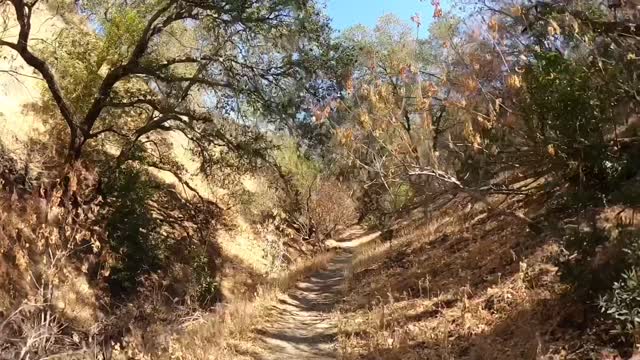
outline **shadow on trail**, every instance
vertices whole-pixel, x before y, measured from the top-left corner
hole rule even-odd
[[[352,254],[349,249],[353,243],[360,243],[359,239],[371,234],[356,228],[354,231],[346,231],[343,238],[335,242],[340,249],[324,270],[319,271],[302,281],[298,282],[293,290],[280,298],[278,304],[273,306],[270,310],[270,320],[268,324],[255,332],[262,341],[260,348],[265,355],[250,354],[253,358],[266,360],[307,359],[317,360],[322,359],[336,359],[335,339],[337,332],[335,321],[330,314],[334,309],[341,293],[341,288],[344,282],[345,270],[350,266]]]

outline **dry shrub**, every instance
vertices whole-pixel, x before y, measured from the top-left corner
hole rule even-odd
[[[169,191],[161,193],[144,207],[132,208],[137,199],[129,197],[121,203],[103,202],[96,192],[99,184],[96,173],[77,166],[65,170],[61,181],[24,181],[20,183],[6,180],[0,195],[0,283],[0,358],[21,359],[47,356],[93,358],[105,351],[131,358],[159,347],[149,336],[148,329],[170,327],[181,318],[193,313],[199,304],[214,302],[207,297],[216,290],[209,260],[218,256],[210,241],[188,242],[175,227],[165,226],[152,234],[169,240],[161,250],[165,260],[171,254],[170,266],[133,273],[135,292],[133,296],[115,301],[108,285],[115,275],[144,264],[136,264],[114,236],[127,240],[144,229],[127,232],[138,224],[133,220],[147,209],[154,216],[162,216],[162,205],[176,200],[175,207],[182,206]],[[182,222],[170,222],[184,230],[194,225],[185,220],[190,210],[204,218],[207,213],[194,208],[181,207]],[[197,235],[208,239],[208,227],[198,227]],[[163,217],[168,223],[174,212]],[[31,185],[34,191],[28,191],[24,183]],[[130,191],[144,191],[134,185]],[[142,257],[141,248],[132,248]],[[121,220],[113,221],[115,212]],[[118,213],[122,208],[133,211]],[[146,246],[157,246],[150,241]]]
[[[93,265],[104,239],[104,234],[96,224],[100,213],[99,200],[91,195],[90,189],[95,187],[96,179],[94,174],[79,167],[67,169],[64,180],[47,184],[42,183],[30,194],[23,185],[16,183],[5,183],[12,191],[1,194],[0,219],[2,227],[0,251],[3,255],[0,261],[7,274],[7,280],[0,282],[0,286],[10,298],[3,302],[10,305],[0,311],[0,353],[10,358],[22,359],[62,354],[66,356],[83,354],[88,351],[86,344],[91,343],[96,330],[95,325],[100,315],[95,302],[96,293],[89,287],[86,274]]]
[[[322,237],[331,236],[338,226],[346,226],[355,222],[357,218],[356,204],[351,198],[349,189],[343,184],[333,179],[321,181],[313,192],[309,200],[308,209],[310,221],[314,225],[316,230]]]

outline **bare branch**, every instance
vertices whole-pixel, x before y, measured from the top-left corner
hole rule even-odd
[[[208,204],[215,206],[218,210],[224,210],[221,206],[215,202],[203,196],[192,184],[176,171],[168,167],[157,164],[145,164],[146,166],[170,173],[177,179],[180,184],[184,186],[195,194],[203,203]]]
[[[495,206],[488,200],[486,196],[477,190],[464,186],[457,178],[442,171],[428,167],[424,168],[420,168],[416,167],[415,170],[409,171],[409,175],[425,175],[434,177],[440,180],[454,185],[461,191],[467,194],[487,207],[489,211],[512,217],[524,222],[532,231],[540,231],[539,227],[531,220],[522,214],[514,211],[508,211]]]
[[[407,175],[425,175],[429,176],[434,177],[442,181],[452,184],[461,189],[465,188],[463,184],[455,177],[444,172],[430,167],[414,167],[414,170],[409,171]]]
[[[113,127],[109,127],[109,128],[102,129],[97,131],[90,134],[87,138],[88,139],[96,138],[105,133],[112,133],[125,138],[130,138],[130,136],[121,132],[117,130]]]
[[[12,70],[0,70],[0,73],[5,73],[14,77],[15,78],[18,76],[29,78],[37,80],[44,81],[41,77],[39,77],[27,74],[22,73]]]
[[[4,40],[0,40],[0,46],[5,46],[10,48],[17,52],[26,63],[34,68],[41,74],[49,89],[56,104],[59,109],[62,116],[69,128],[72,142],[77,138],[77,123],[72,108],[65,100],[63,93],[53,72],[46,62],[31,52],[28,48],[28,44],[31,27],[31,16],[34,4],[27,4],[22,0],[11,0],[16,16],[17,21],[20,27],[18,40],[15,44]]]

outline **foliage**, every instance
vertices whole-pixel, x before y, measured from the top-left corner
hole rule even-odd
[[[414,203],[416,190],[412,184],[404,182],[398,182],[391,185],[388,189],[382,184],[373,185],[369,186],[359,194],[358,199],[357,213],[359,214],[359,221],[365,225],[375,228],[384,229],[390,226],[392,221],[397,213]]]
[[[308,194],[309,190],[314,184],[317,178],[320,174],[320,165],[307,157],[299,150],[298,145],[292,138],[286,138],[279,147],[275,155],[276,161],[283,171],[292,177],[292,181],[300,193],[304,196]]]
[[[267,177],[257,176],[247,180],[248,184],[247,188],[239,189],[234,195],[240,206],[244,218],[256,224],[260,224],[269,218],[275,216],[282,205],[282,195],[278,188],[277,180],[273,181]]]
[[[151,181],[144,172],[131,166],[123,167],[106,185],[104,190],[108,197],[112,214],[106,222],[106,227],[110,248],[119,256],[111,270],[110,285],[112,292],[118,295],[125,295],[135,291],[138,287],[138,280],[142,275],[158,271],[169,255],[166,242],[157,236],[160,224],[155,221],[151,213],[147,210],[147,206],[156,192]]]
[[[354,223],[356,219],[355,205],[351,198],[349,190],[345,185],[333,179],[321,179],[318,185],[314,187],[311,196],[308,207],[308,213],[309,221],[313,224],[316,231],[322,238],[331,237],[338,226],[348,226]]]
[[[210,170],[208,154],[221,150],[254,160],[265,157],[264,138],[249,126],[239,126],[248,114],[265,122],[277,123],[288,117],[293,118],[307,99],[304,88],[321,71],[320,67],[329,52],[327,19],[318,11],[314,2],[280,1],[267,0],[254,3],[149,0],[132,2],[110,1],[87,1],[78,3],[79,12],[90,17],[100,30],[95,34],[84,31],[81,26],[65,31],[51,44],[42,45],[36,54],[17,44],[29,41],[31,2],[17,1],[11,4],[23,31],[18,43],[1,40],[0,46],[13,49],[45,79],[46,106],[57,122],[66,126],[67,139],[65,148],[67,161],[78,161],[86,145],[104,137],[119,148],[119,163],[129,159],[129,150],[156,132],[182,132],[193,144],[205,170]],[[59,11],[72,11],[67,7],[61,7]]]
[[[629,95],[628,88],[638,70],[636,63],[629,63],[624,57],[638,49],[637,40],[624,39],[615,31],[602,25],[610,21],[594,3],[567,5],[545,4],[539,9],[522,9],[533,45],[527,55],[527,65],[522,74],[522,86],[512,92],[521,99],[518,109],[523,113],[524,143],[532,144],[536,150],[539,163],[544,164],[560,183],[572,184],[566,196],[573,212],[589,214],[596,207],[605,207],[618,203],[636,207],[638,198],[631,189],[637,185],[638,161],[638,146],[634,138],[637,97]],[[563,242],[567,254],[561,265],[562,278],[573,286],[577,294],[589,300],[600,297],[599,306],[608,318],[616,320],[622,331],[628,334],[636,329],[636,314],[640,305],[636,298],[637,287],[638,247],[637,235],[633,229],[617,224],[611,229],[604,230],[595,217],[588,221],[572,225]],[[622,17],[629,16],[623,10]]]
[[[200,246],[195,246],[190,252],[189,256],[191,260],[190,267],[193,273],[190,284],[188,284],[188,288],[193,289],[193,297],[196,302],[203,306],[211,306],[217,303],[221,300],[220,287],[218,276],[216,273],[217,266],[211,266],[211,263],[217,261],[213,256],[219,256],[218,252],[213,254],[207,253],[207,249]]]
[[[621,271],[617,274],[616,279],[604,295],[600,295],[598,303],[600,310],[609,317],[618,322],[619,330],[624,333],[632,334],[636,333],[640,324],[640,287],[638,269],[640,265],[640,238],[635,231],[626,230],[623,235],[624,247],[623,252],[616,260],[622,264],[618,267]]]
[[[145,278],[151,275],[169,277],[179,266],[186,265],[189,269],[188,274],[181,274],[184,288],[173,295],[183,297],[191,296],[205,306],[218,296],[218,292],[215,263],[219,254],[210,252],[211,240],[204,221],[215,227],[215,212],[211,212],[166,193],[161,184],[145,169],[128,165],[123,167],[104,184],[104,193],[106,197],[109,213],[105,220],[109,250],[115,255],[110,265],[110,275],[108,281],[112,294],[121,297],[128,297],[137,293],[143,285]],[[170,215],[171,211],[181,210],[182,215],[176,223]],[[201,227],[200,229],[190,229],[191,225]],[[199,219],[197,213],[204,217]]]
[[[395,211],[403,209],[407,206],[412,204],[414,199],[415,194],[415,190],[410,184],[404,183],[400,183],[393,187],[390,195],[392,200],[391,209]]]
[[[430,36],[423,40],[414,37],[409,28],[391,17],[383,17],[373,31],[361,26],[346,31],[340,40],[357,50],[357,62],[353,71],[351,91],[335,105],[335,137],[344,155],[344,161],[364,171],[354,176],[364,188],[361,208],[370,208],[382,198],[395,199],[393,192],[405,184],[424,193],[444,188],[466,192],[488,204],[485,197],[493,192],[517,193],[522,180],[548,175],[554,178],[545,188],[571,183],[577,191],[593,192],[590,197],[607,197],[621,184],[634,177],[639,167],[637,141],[628,137],[635,127],[632,113],[638,106],[637,97],[628,91],[636,85],[637,64],[627,61],[638,48],[636,41],[623,37],[600,22],[603,15],[594,13],[590,2],[570,5],[542,4],[528,6],[498,1],[477,4],[482,16],[465,19],[442,13],[430,28]]]
[[[535,54],[535,62],[525,73],[523,79],[526,86],[526,103],[523,108],[529,133],[534,142],[549,150],[550,162],[563,169],[565,177],[593,190],[612,190],[612,186],[629,177],[638,165],[632,154],[616,151],[612,144],[616,126],[620,125],[614,114],[614,109],[622,99],[620,89],[615,86],[615,73],[611,74],[612,78],[593,76],[595,69],[588,64],[578,64],[554,52],[542,52]]]
[[[622,330],[631,333],[635,332],[640,324],[640,275],[634,266],[631,269],[624,272],[620,281],[614,283],[610,294],[600,298],[599,305],[601,311],[619,322]]]
[[[567,252],[566,258],[561,263],[561,272],[563,281],[570,283],[585,298],[590,298],[609,289],[612,283],[620,274],[625,265],[620,260],[620,254],[611,254],[609,258],[605,249],[615,249],[616,247],[609,235],[599,228],[591,228],[593,224],[585,225],[586,229],[575,229],[568,232],[563,241],[564,247]]]
[[[321,245],[320,241],[331,235],[338,226],[346,226],[355,222],[355,205],[351,198],[352,192],[344,181],[339,181],[335,173],[335,164],[331,164],[329,159],[324,162],[320,159],[312,158],[313,154],[303,154],[296,143],[289,139],[285,139],[276,154],[277,163],[293,186],[295,191],[288,196],[294,198],[284,205],[284,211],[288,216],[293,228],[306,240],[316,239],[316,245]]]
[[[571,285],[575,295],[580,301],[591,302],[596,299],[599,308],[607,319],[612,319],[618,324],[619,332],[624,335],[632,334],[637,330],[638,320],[637,314],[640,309],[638,274],[637,270],[640,265],[640,239],[636,228],[620,223],[607,229],[598,226],[596,222],[585,221],[578,225],[569,224],[563,242],[565,254],[560,260],[560,268],[561,280]]]
[[[358,167],[363,170],[359,173],[351,173],[352,180],[359,182],[363,189],[359,196],[361,200],[361,220],[368,212],[387,213],[398,208],[401,204],[392,204],[399,199],[392,192],[399,190],[403,192],[407,189],[404,185],[416,182],[407,177],[407,168],[419,165],[433,165],[435,161],[434,152],[434,130],[432,126],[432,114],[429,108],[430,97],[439,92],[437,86],[431,81],[422,81],[421,66],[430,66],[433,59],[430,43],[416,41],[414,32],[408,24],[394,16],[388,15],[380,19],[375,29],[369,30],[359,25],[345,31],[340,40],[357,51],[357,62],[354,69],[349,96],[340,101],[333,119],[336,126],[335,135],[337,147],[345,166]]]

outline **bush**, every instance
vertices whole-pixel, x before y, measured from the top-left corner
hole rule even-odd
[[[277,187],[277,183],[271,179],[259,175],[245,181],[245,186],[239,189],[237,189],[234,196],[237,198],[240,212],[244,219],[256,225],[262,224],[273,218],[282,209],[283,203],[281,193]]]
[[[574,286],[577,295],[587,302],[597,299],[597,304],[602,313],[617,323],[619,332],[631,333],[637,330],[640,322],[640,237],[635,229],[628,228],[618,225],[615,229],[607,232],[599,228],[576,229],[568,233],[564,243],[567,255],[560,267],[562,280]]]
[[[600,298],[599,305],[601,311],[614,319],[618,322],[620,331],[632,333],[636,331],[640,325],[640,273],[636,267],[632,267],[631,269],[624,272],[621,280],[614,283],[610,293]]]
[[[560,264],[561,280],[573,286],[578,296],[592,299],[611,288],[612,283],[617,279],[624,270],[625,265],[621,258],[620,243],[610,237],[608,233],[598,228],[579,229],[579,228],[568,231],[563,240],[563,244],[566,251],[566,255]],[[583,224],[582,227],[589,226]]]
[[[388,190],[383,184],[374,184],[366,188],[364,192],[358,197],[358,206],[359,222],[365,225],[381,229],[386,228],[390,225],[395,213],[414,203],[415,197],[415,192],[414,188],[410,183],[398,182],[396,184],[392,184]]]
[[[288,205],[283,202],[284,211],[289,217],[290,226],[295,229],[303,239],[309,240],[315,237],[315,240],[321,240],[331,235],[338,226],[345,226],[354,223],[357,218],[355,204],[351,198],[351,192],[348,187],[336,179],[331,168],[323,166],[322,161],[307,157],[302,153],[295,142],[291,140],[287,140],[282,143],[276,157],[278,163],[295,188],[294,201],[290,201]],[[330,173],[333,175],[323,175],[323,173]]]
[[[328,180],[321,180],[317,188],[313,191],[310,199],[308,212],[310,221],[314,226],[321,238],[330,237],[335,229],[339,226],[345,226],[355,223],[357,216],[355,205],[350,196],[349,189],[341,183],[332,179]]]
[[[624,247],[620,257],[616,259],[619,264],[616,268],[622,268],[615,281],[607,293],[599,298],[598,304],[601,311],[617,321],[620,331],[625,332],[635,332],[640,324],[640,237],[635,230],[631,231],[627,230],[623,231],[622,238],[624,242]]]
[[[539,154],[548,155],[545,160],[552,165],[567,180],[586,189],[609,192],[618,184],[634,175],[640,164],[637,156],[627,151],[616,150],[611,141],[616,137],[616,125],[622,125],[622,121],[616,117],[616,107],[625,101],[625,96],[617,83],[619,75],[612,70],[603,72],[594,65],[578,63],[555,52],[538,52],[535,56],[535,63],[524,73],[524,81],[526,85],[525,103],[523,110],[528,137],[540,147]]]
[[[156,236],[160,226],[152,216],[147,206],[156,192],[150,180],[145,172],[131,166],[125,166],[114,175],[104,186],[111,212],[106,224],[109,245],[113,253],[117,255],[116,263],[112,266],[109,282],[111,292],[115,295],[127,295],[132,293],[138,288],[138,279],[143,275],[160,270],[162,266],[162,260],[166,251],[167,244]]]
[[[110,267],[108,282],[112,295],[122,297],[134,295],[145,286],[146,280],[157,275],[164,280],[171,276],[169,291],[172,298],[192,297],[201,305],[209,305],[218,298],[217,263],[219,255],[213,235],[219,214],[205,203],[186,201],[174,191],[169,189],[144,168],[131,165],[125,165],[109,178],[103,187],[109,212],[105,220],[109,250],[114,254]]]
[[[276,159],[278,164],[288,176],[292,178],[293,182],[297,189],[302,194],[306,194],[308,189],[312,187],[321,172],[321,168],[319,163],[304,156],[298,148],[296,143],[291,139],[286,139],[281,145],[276,155]]]

